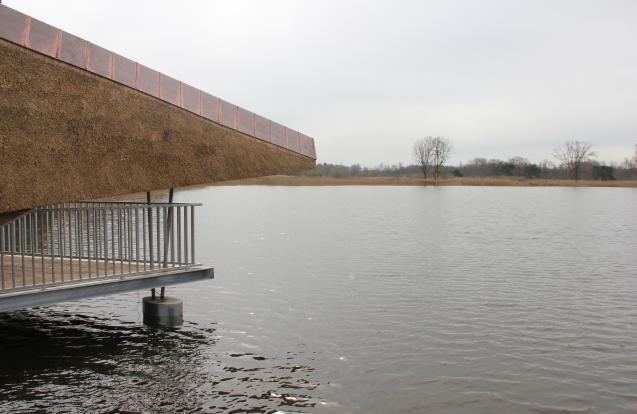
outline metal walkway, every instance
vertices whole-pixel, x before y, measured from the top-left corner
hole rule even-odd
[[[32,209],[0,226],[0,311],[121,292],[189,282],[213,277],[213,269],[202,267],[195,259],[195,207],[200,204],[184,203],[142,203],[114,202],[104,203],[82,202]]]

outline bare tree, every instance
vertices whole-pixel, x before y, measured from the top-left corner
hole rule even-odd
[[[447,138],[435,137],[432,142],[433,146],[432,153],[432,165],[434,169],[434,181],[437,182],[440,175],[440,170],[442,166],[446,163],[450,155],[451,151],[451,143]]]
[[[509,159],[509,163],[513,165],[513,172],[517,177],[521,177],[525,172],[526,167],[530,164],[529,160],[523,157],[519,156],[516,156]]]
[[[414,158],[416,162],[421,168],[425,179],[427,179],[428,170],[430,168],[433,149],[433,137],[429,136],[427,137],[418,139],[414,144],[413,152]]]
[[[580,168],[584,162],[586,162],[596,155],[591,149],[593,144],[582,142],[575,140],[566,142],[554,151],[554,157],[561,162],[574,180],[578,180],[579,176]]]

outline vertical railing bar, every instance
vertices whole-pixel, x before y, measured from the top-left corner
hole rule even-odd
[[[22,287],[26,287],[25,266],[25,259],[26,237],[26,217],[19,218],[19,229],[20,227],[19,235],[19,239],[21,259],[21,269],[22,283]]]
[[[129,207],[130,206],[126,205],[123,210],[124,222],[124,257],[126,262],[130,262],[130,251],[129,247],[130,239],[129,234],[128,211]],[[131,265],[129,265],[127,269],[129,269]]]
[[[100,230],[101,226],[99,224],[99,217],[100,211],[93,204],[92,211],[92,217],[94,233],[93,232],[94,244],[94,252],[95,264],[96,278],[99,278],[99,263],[101,247],[101,238],[100,234],[101,234]]]
[[[189,258],[190,260],[188,238],[189,240],[188,231],[188,210],[187,206],[184,206],[184,260],[186,264],[189,264]]]
[[[148,211],[148,222],[149,244],[149,249],[150,269],[154,269],[154,265],[153,246],[153,219],[152,208],[149,204]],[[150,200],[149,203],[150,205]]]
[[[82,219],[83,215],[81,213],[81,209],[82,203],[78,208],[76,204],[75,212],[76,232],[77,237],[76,242],[76,246],[78,250],[78,275],[80,280],[84,279],[83,278],[82,271],[82,261],[84,250],[84,246],[83,239],[84,235],[83,232]]]
[[[175,207],[171,205],[170,210],[171,208],[170,233],[171,233],[170,240],[170,252],[171,258],[170,256],[171,266],[175,268],[175,223],[174,225],[175,219]]]
[[[135,225],[135,255],[136,267],[136,271],[139,272],[139,207],[135,205],[135,217],[134,221]]]
[[[122,217],[123,211],[118,205],[117,210],[118,232],[118,249],[120,264],[120,274],[124,274],[123,270],[124,254],[125,250],[123,248],[124,240],[125,236],[125,232],[122,232]]]
[[[146,221],[147,214],[146,207],[142,207],[142,234],[143,246],[142,250],[143,254],[143,267],[144,271],[147,270],[147,259],[146,255],[147,247],[147,219]]]
[[[101,223],[101,219],[102,211],[100,207],[95,203],[93,207],[94,212],[93,214],[94,228],[95,232],[94,237],[95,265],[96,275],[99,279],[100,273],[100,264],[105,256],[103,239],[104,239],[103,231],[103,227]]]
[[[34,242],[35,244],[35,248],[34,252],[37,252],[38,250],[38,245],[39,247],[37,233],[38,225],[37,227],[38,217],[37,210],[34,209],[32,213],[33,215],[34,213],[35,227],[35,232],[34,230],[35,236]]]
[[[115,207],[111,205],[111,254],[113,261],[113,272],[110,274],[114,275],[116,273],[117,265],[116,267],[117,260],[116,255],[117,257],[117,252],[115,249]]]
[[[115,229],[114,212],[114,208],[115,207],[111,206],[111,237],[112,259],[112,264],[113,268],[111,274],[114,275],[115,274],[116,264],[116,260],[115,239]]]
[[[108,229],[107,220],[107,209],[102,209],[101,213],[103,220],[103,225],[99,225],[102,227],[102,232],[104,236],[104,275],[106,276],[108,275],[109,257]]]
[[[52,284],[56,283],[55,276],[55,271],[54,248],[54,244],[55,240],[54,236],[53,217],[53,213],[47,209],[46,215],[47,227],[47,240],[48,244],[47,249],[49,259],[51,262]]]
[[[32,281],[32,286],[36,285],[35,259],[34,240],[34,229],[33,225],[35,218],[35,211],[29,212],[29,231],[30,241],[29,245],[31,253],[31,259]]]
[[[167,229],[169,224],[168,222],[167,213],[166,215],[167,210],[166,207],[162,207],[163,217],[164,215],[163,226],[164,235],[163,242],[163,254],[162,267],[165,268],[167,267],[167,263],[168,243],[169,239],[167,237]]]
[[[0,285],[2,290],[6,289],[5,288],[4,273],[4,258],[5,244],[4,235],[5,231],[5,227],[4,225],[0,225]]]
[[[131,219],[132,219],[131,210],[132,206],[128,206],[126,210],[127,218],[128,240],[129,251],[128,254],[128,269],[127,273],[132,273],[131,268],[132,259],[133,253],[132,228],[132,226]]]
[[[70,206],[69,206],[68,210],[65,211],[68,213],[68,226],[69,254],[70,274],[70,278],[72,282],[74,280],[73,257],[73,252],[72,231],[73,233],[72,224],[72,217],[71,213]]]
[[[15,235],[15,222],[11,222],[11,225],[9,229],[9,247],[11,258],[11,264],[12,288],[16,288],[15,273],[15,259],[14,255]]]
[[[85,206],[86,210],[86,225],[87,241],[86,246],[87,250],[87,254],[88,278],[91,279],[92,277],[91,249],[91,218],[89,213],[91,208],[87,202]],[[93,225],[93,236],[95,233],[95,229]],[[94,214],[94,210],[93,211]]]
[[[182,262],[181,258],[182,258],[181,252],[182,248],[181,235],[181,223],[182,225],[181,216],[181,206],[177,206],[177,255],[178,265],[181,266]]]
[[[195,265],[195,208],[196,207],[192,206],[190,207],[191,211],[191,246],[190,244],[191,252],[191,263]]]
[[[41,241],[39,247],[40,247],[41,263],[41,275],[42,281],[41,279],[42,290],[45,290],[46,280],[45,282],[46,276],[46,272],[44,256],[44,245],[45,223],[44,216],[45,218],[44,212],[40,212],[41,215],[40,232]],[[36,228],[37,226],[37,220],[36,222]]]
[[[59,243],[58,246],[58,250],[60,257],[60,265],[61,269],[60,274],[62,285],[64,282],[64,262],[63,258],[64,252],[64,238],[62,230],[63,226],[63,210],[58,210],[58,239]]]
[[[103,231],[104,229],[102,225],[102,218],[103,210],[97,205],[94,206],[95,224],[95,228],[96,232],[95,236],[97,239],[95,244],[95,248],[96,276],[99,277],[100,275],[100,264],[105,262],[104,261],[106,253],[104,249],[104,240],[106,236]],[[102,274],[103,273],[105,276],[106,268],[104,265]]]
[[[159,268],[161,265],[161,229],[160,218],[161,208],[157,206],[158,207],[155,207],[157,219],[156,222],[156,230],[157,234],[156,243],[156,248],[157,258],[156,262]]]

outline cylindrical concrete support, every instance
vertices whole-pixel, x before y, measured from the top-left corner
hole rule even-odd
[[[181,325],[183,321],[183,303],[180,299],[172,297],[153,297],[143,297],[143,320],[145,324],[152,325],[172,327]]]

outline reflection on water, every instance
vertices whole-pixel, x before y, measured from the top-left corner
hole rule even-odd
[[[323,188],[223,187],[178,192],[176,201],[204,201],[198,217],[198,258],[215,266],[215,280],[169,288],[169,294],[183,298],[185,325],[176,329],[158,329],[142,326],[138,293],[119,295],[0,315],[0,411],[116,412],[122,410],[149,412],[490,413],[637,413],[637,213],[637,191],[632,189],[327,187]]]
[[[216,354],[215,345],[220,338],[213,322],[204,327],[192,322],[178,329],[155,329],[136,323],[112,319],[112,315],[83,315],[78,307],[72,312],[43,309],[16,312],[0,316],[0,347],[2,362],[0,382],[3,391],[0,409],[13,412],[49,411],[53,407],[63,412],[117,412],[121,410],[135,412],[275,412],[277,407],[296,407],[294,411],[315,406],[316,400],[310,393],[317,386],[308,380],[313,368],[295,364],[293,355],[280,361],[254,352]]]

